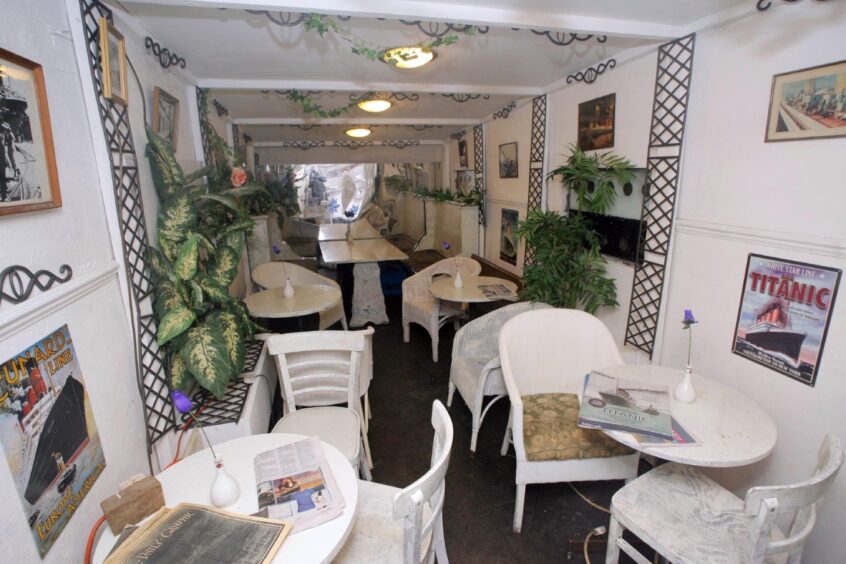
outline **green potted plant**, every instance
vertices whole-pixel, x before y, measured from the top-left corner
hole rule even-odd
[[[634,166],[625,158],[609,153],[587,155],[575,145],[566,163],[549,173],[549,178],[560,177],[566,187],[574,193],[577,205],[566,217],[555,211],[530,212],[526,220],[519,224],[518,234],[534,252],[534,261],[524,268],[524,284],[521,297],[535,301],[542,301],[561,308],[580,308],[595,314],[600,308],[617,306],[615,280],[606,276],[606,261],[600,251],[601,240],[583,211],[603,214],[614,204],[616,194],[613,181],[623,184],[632,179]]]

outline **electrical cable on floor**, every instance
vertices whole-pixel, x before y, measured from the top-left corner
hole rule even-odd
[[[583,547],[583,553],[586,563],[587,564],[591,564],[591,561],[589,557],[589,552],[588,548],[590,539],[595,535],[601,535],[606,533],[606,527],[600,526],[590,531],[587,535],[584,540]]]
[[[568,483],[571,489],[584,501],[589,505],[594,508],[609,514],[612,512],[607,508],[596,503],[591,500],[574,486],[572,483]]]
[[[91,560],[93,552],[94,543],[95,541],[96,535],[99,529],[106,520],[105,513],[97,520],[90,531],[87,541],[84,559],[84,564],[91,564]]]

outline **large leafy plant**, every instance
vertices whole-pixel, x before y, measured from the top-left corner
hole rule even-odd
[[[243,302],[229,294],[228,288],[235,278],[243,247],[243,233],[254,225],[240,199],[260,192],[264,188],[257,185],[233,187],[229,179],[228,163],[216,162],[187,176],[176,161],[171,143],[148,128],[147,152],[161,204],[158,220],[157,249],[151,247],[150,262],[157,277],[154,309],[159,321],[157,340],[167,355],[172,387],[188,391],[197,383],[219,398],[223,397],[230,378],[242,371],[245,356],[244,341],[253,335],[254,327]],[[204,176],[209,177],[206,183],[197,182]]]
[[[279,226],[283,226],[285,217],[289,217],[298,214],[300,210],[297,188],[295,184],[296,179],[293,167],[289,165],[285,169],[285,175],[280,179],[274,180],[268,183],[265,190],[261,190],[254,195],[245,197],[244,202],[251,216],[265,215],[271,212],[275,212]]]
[[[564,308],[580,308],[595,314],[600,308],[617,306],[615,280],[606,276],[606,261],[600,251],[602,241],[583,212],[604,213],[613,205],[615,198],[614,182],[625,183],[633,178],[633,165],[627,159],[608,153],[589,156],[574,146],[570,156],[564,165],[550,172],[549,177],[561,177],[564,185],[574,192],[577,205],[566,217],[554,211],[530,212],[526,220],[520,223],[518,234],[534,252],[534,262],[525,266],[522,297]]]

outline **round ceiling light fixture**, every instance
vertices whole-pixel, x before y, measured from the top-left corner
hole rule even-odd
[[[384,112],[392,107],[392,103],[387,100],[376,98],[372,98],[358,102],[357,106],[364,111],[374,113]]]
[[[407,46],[403,47],[398,47],[386,50],[382,56],[383,61],[397,67],[406,69],[417,68],[426,64],[433,60],[436,55],[434,51],[426,47],[418,46]]]
[[[345,134],[351,137],[356,138],[362,138],[366,137],[370,135],[372,131],[368,127],[359,126],[361,127],[356,127],[345,130]]]

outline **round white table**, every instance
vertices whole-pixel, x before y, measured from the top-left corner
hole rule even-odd
[[[454,277],[446,276],[433,282],[430,286],[430,291],[434,297],[443,300],[466,303],[475,303],[502,300],[517,300],[517,287],[515,283],[501,278],[484,276],[474,276],[462,277],[463,283],[462,288],[455,288],[454,283]],[[481,285],[502,285],[509,289],[511,296],[488,296],[478,287]]]
[[[246,297],[244,301],[251,315],[255,317],[266,318],[287,318],[307,315],[321,312],[338,303],[341,299],[341,293],[338,288],[326,285],[311,284],[293,285],[294,295],[289,298],[284,297],[284,288],[273,288],[256,293]]]
[[[342,514],[337,518],[301,532],[292,531],[273,560],[274,564],[294,563],[319,563],[330,562],[338,553],[352,531],[358,500],[358,479],[350,463],[339,450],[325,442],[321,442],[326,458],[344,498],[345,506]],[[260,453],[307,438],[303,435],[275,433],[245,437],[215,445],[215,452],[223,457],[225,469],[239,482],[241,496],[236,504],[225,509],[236,513],[251,514],[258,511],[258,503],[253,459]],[[161,484],[166,505],[171,507],[183,502],[196,503],[210,505],[209,492],[215,473],[211,452],[205,449],[182,460],[156,476]],[[98,541],[91,561],[98,564],[104,561],[116,541],[116,537],[106,525]]]
[[[739,391],[718,381],[693,374],[692,380],[697,394],[696,400],[690,404],[679,403],[673,396],[673,390],[684,374],[682,370],[667,367],[650,365],[619,365],[598,370],[610,376],[627,378],[665,384],[670,387],[671,414],[699,443],[694,445],[642,446],[628,432],[614,431],[603,431],[614,439],[636,450],[666,460],[689,465],[707,467],[735,467],[754,463],[768,456],[774,448],[777,437],[777,430],[770,416],[752,400]]]

